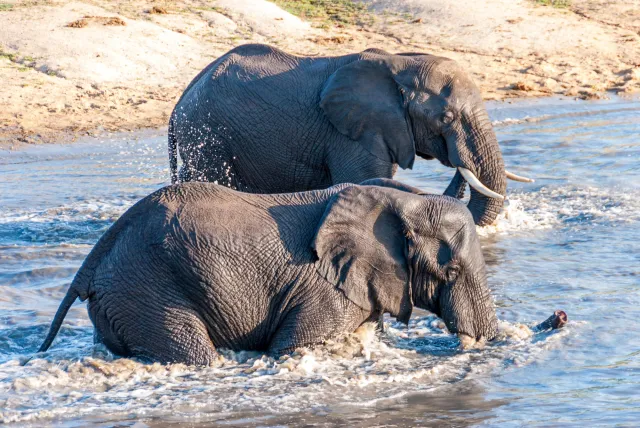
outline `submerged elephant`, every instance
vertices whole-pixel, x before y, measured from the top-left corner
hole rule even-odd
[[[297,57],[270,46],[253,44],[235,48],[206,67],[187,87],[171,115],[169,126],[169,155],[172,181],[212,181],[250,193],[282,193],[326,188],[335,184],[348,182],[357,183],[374,178],[392,178],[398,167],[412,168],[416,154],[425,159],[435,159],[458,170],[445,194],[462,198],[467,180],[471,186],[470,210],[476,223],[482,225],[492,223],[502,207],[507,178],[528,180],[505,171],[500,149],[480,93],[467,74],[451,59],[423,54],[392,54],[376,49],[338,57]],[[179,176],[177,168],[177,148],[183,161]]]
[[[416,194],[418,190],[391,180],[377,179],[360,185],[344,184],[321,190],[289,194],[261,195],[242,193],[209,183],[187,183],[165,187],[135,204],[104,234],[83,263],[58,310],[40,352],[49,348],[68,310],[77,297],[88,300],[88,312],[96,330],[95,338],[116,354],[158,361],[208,365],[216,356],[216,347],[238,350],[259,350],[278,355],[302,346],[312,345],[343,332],[349,332],[387,312],[407,324],[414,305],[428,310],[441,317],[451,332],[458,333],[463,343],[482,338],[491,339],[498,333],[495,309],[486,282],[485,265],[472,217],[462,202],[446,196]]]

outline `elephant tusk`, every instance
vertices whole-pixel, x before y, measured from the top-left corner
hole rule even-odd
[[[458,167],[459,171],[465,180],[476,190],[485,196],[497,199],[504,200],[504,196],[491,190],[484,185],[480,181],[471,171],[467,169],[462,167]]]
[[[536,181],[533,179],[517,175],[513,173],[506,170],[505,169],[506,177],[509,179],[515,181],[522,182],[526,182],[531,183]]]

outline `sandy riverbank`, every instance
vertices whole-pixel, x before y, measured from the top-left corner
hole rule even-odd
[[[637,0],[621,0],[612,5],[604,0],[584,0],[556,1],[556,6],[542,6],[546,1],[524,0],[486,0],[482,2],[463,2],[436,0],[365,0],[370,12],[360,22],[342,23],[338,20],[302,19],[265,0],[169,1],[127,1],[1,0],[0,11],[0,145],[57,141],[82,135],[166,125],[171,110],[185,86],[207,63],[236,45],[252,42],[270,43],[298,55],[334,55],[375,47],[393,51],[422,51],[454,58],[467,68],[488,99],[559,94],[589,99],[613,91],[625,94],[640,90],[640,7]]]

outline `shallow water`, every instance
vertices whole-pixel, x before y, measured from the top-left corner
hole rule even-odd
[[[614,424],[636,426],[640,417],[640,136],[640,104],[628,101],[575,102],[564,100],[542,100],[517,103],[493,103],[489,108],[509,169],[538,179],[535,184],[510,183],[507,206],[495,226],[479,229],[503,331],[502,340],[481,350],[459,352],[457,339],[442,330],[436,317],[416,310],[408,329],[387,319],[388,332],[379,339],[368,329],[287,359],[273,360],[254,353],[224,353],[216,365],[206,368],[141,363],[126,359],[116,359],[92,343],[92,329],[83,303],[75,304],[49,353],[20,367],[20,360],[37,350],[73,275],[99,236],[128,206],[168,181],[165,135],[146,133],[86,141],[72,145],[35,147],[15,152],[0,151],[0,421],[8,424],[82,426],[88,423],[126,426],[218,425],[273,426],[349,424],[353,426],[396,425],[593,425]],[[433,162],[417,161],[414,171],[402,171],[397,178],[440,194],[453,172]],[[517,325],[540,322],[560,307],[567,312],[571,321],[563,330],[527,335]]]

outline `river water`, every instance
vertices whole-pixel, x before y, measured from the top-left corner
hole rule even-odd
[[[550,99],[512,103],[493,103],[488,106],[509,169],[536,178],[535,184],[510,183],[507,206],[495,225],[479,229],[489,270],[489,280],[501,321],[501,339],[483,349],[459,352],[457,339],[441,329],[436,317],[416,310],[407,329],[388,318],[386,335],[376,338],[370,328],[285,359],[274,360],[255,353],[223,352],[218,364],[205,368],[141,363],[126,359],[116,359],[103,349],[92,344],[92,328],[83,303],[74,305],[51,351],[21,367],[20,362],[38,348],[71,279],[96,240],[127,207],[167,182],[166,135],[150,132],[88,140],[69,145],[31,147],[16,152],[0,151],[0,422],[24,426],[63,425],[171,426],[175,425],[278,426],[347,424],[351,426],[412,425],[592,426],[599,425],[638,426],[640,418],[640,103],[621,100],[586,102]],[[401,171],[397,178],[434,192],[442,193],[453,172],[433,161],[417,161],[413,171]],[[546,319],[556,309],[565,309],[571,322],[561,330],[530,335],[521,327]]]

